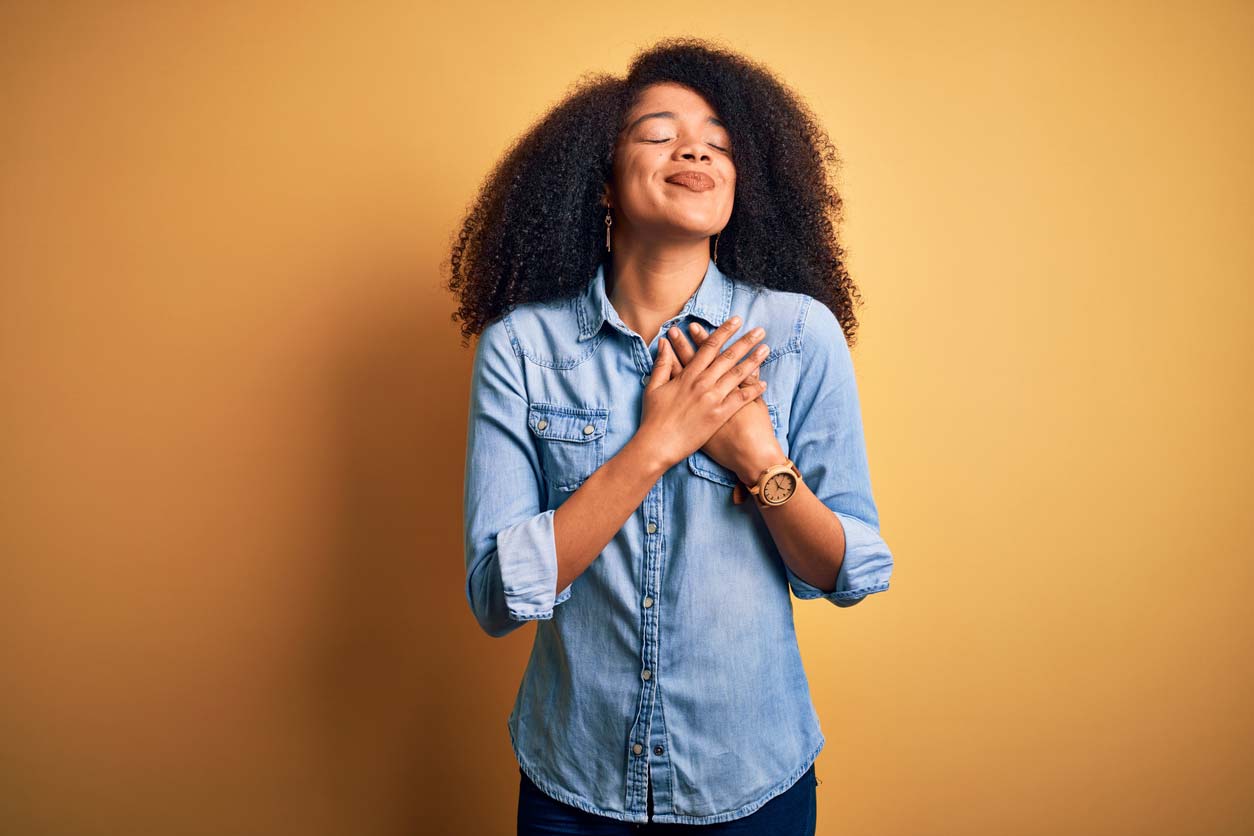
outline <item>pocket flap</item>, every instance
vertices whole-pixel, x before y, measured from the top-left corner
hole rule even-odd
[[[609,408],[575,407],[542,403],[533,403],[529,405],[528,426],[536,437],[574,442],[589,442],[604,437],[607,428]]]
[[[688,466],[692,473],[705,479],[731,487],[739,483],[739,479],[736,473],[720,464],[699,448],[688,457]],[[772,426],[778,436],[779,422],[777,407],[772,403],[766,402]]]

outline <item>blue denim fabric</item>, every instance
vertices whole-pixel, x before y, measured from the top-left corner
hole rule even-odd
[[[789,788],[810,768],[825,743],[799,653],[789,590],[799,599],[823,599],[843,609],[889,587],[894,558],[882,537],[869,475],[857,388],[849,347],[834,313],[808,294],[756,288],[725,275],[710,261],[700,287],[647,344],[622,321],[606,296],[604,266],[574,298],[521,304],[485,327],[476,345],[471,385],[464,497],[466,596],[482,630],[499,638],[534,620],[538,624],[528,664],[506,725],[520,769],[548,796],[580,810],[628,822],[648,822],[647,791],[651,776],[655,823],[710,824],[746,817]],[[806,484],[844,525],[846,549],[835,587],[825,591],[806,582],[785,565],[755,502],[732,503],[736,474],[699,450],[663,473],[639,508],[584,572],[563,590],[556,590],[555,510],[627,443],[639,427],[644,387],[666,327],[699,320],[711,331],[734,313],[743,317],[739,335],[760,324],[771,352],[759,371],[768,384],[763,397],[782,449],[796,464]]]

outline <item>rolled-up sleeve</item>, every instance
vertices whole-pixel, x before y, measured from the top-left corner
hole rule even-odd
[[[571,597],[571,584],[555,596],[557,569],[553,510],[545,510],[546,490],[538,455],[527,424],[528,402],[521,363],[503,319],[494,320],[481,332],[476,345],[472,371],[465,466],[463,515],[467,600],[478,623],[491,636],[502,637],[531,620],[553,618],[553,608]]]
[[[827,592],[802,580],[785,564],[788,581],[795,596],[800,599],[824,598],[843,608],[857,604],[869,594],[888,590],[894,557],[880,533],[878,513],[872,493],[858,391],[849,346],[838,319],[824,303],[811,297],[804,318],[800,378],[792,406],[788,433],[791,457],[809,488],[838,517],[844,530],[845,551],[834,589]]]

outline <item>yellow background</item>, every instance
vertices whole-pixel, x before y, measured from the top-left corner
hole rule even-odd
[[[1254,7],[1247,3],[488,4],[5,4],[0,15],[0,751],[0,830],[14,834],[512,834],[518,781],[505,724],[535,628],[496,642],[478,630],[465,599],[460,517],[470,349],[461,346],[438,264],[480,181],[507,146],[585,70],[623,71],[632,51],[666,34],[712,35],[770,65],[814,106],[841,151],[850,267],[866,301],[856,359],[875,494],[896,565],[892,589],[849,610],[794,600],[804,655],[828,743],[818,761],[819,834],[1227,834],[1250,831],[1254,774],[1251,629],[1254,147]]]

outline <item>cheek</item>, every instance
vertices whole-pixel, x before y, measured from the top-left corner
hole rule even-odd
[[[618,197],[618,205],[626,214],[638,221],[656,215],[662,202],[655,187],[649,182],[648,177],[637,172],[627,172],[622,180]]]
[[[659,193],[667,187],[663,182],[658,168],[654,165],[652,159],[638,163],[624,180],[624,185],[631,200],[639,205],[655,205],[660,201]]]
[[[657,163],[652,155],[636,153],[624,156],[616,167],[616,176],[625,188],[638,187],[643,183],[647,183],[652,173],[657,167]]]

